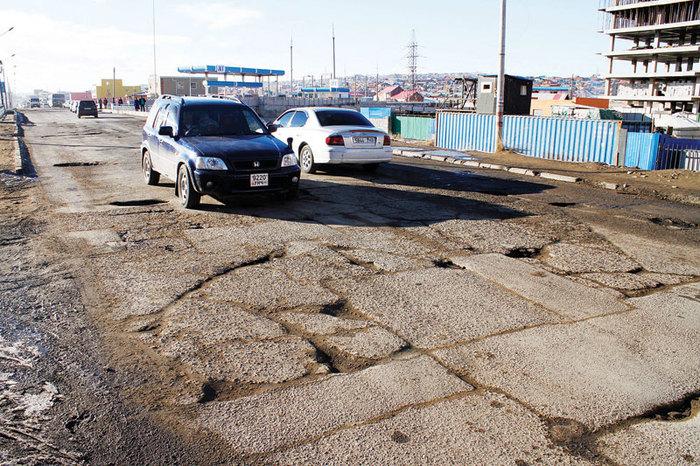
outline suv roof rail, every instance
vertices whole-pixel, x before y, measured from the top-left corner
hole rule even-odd
[[[165,99],[180,99],[181,103],[184,102],[184,98],[180,96],[177,96],[169,94],[164,94],[160,96],[160,98]]]

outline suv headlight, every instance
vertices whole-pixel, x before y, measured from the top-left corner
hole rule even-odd
[[[290,153],[283,156],[281,164],[281,167],[286,167],[293,166],[298,164],[298,161],[296,156],[294,153]]]
[[[227,166],[222,159],[214,157],[197,157],[195,160],[195,166],[197,169],[216,170],[227,170]]]

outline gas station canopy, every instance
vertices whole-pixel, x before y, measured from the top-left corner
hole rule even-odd
[[[202,66],[178,67],[178,72],[190,74],[226,74],[261,77],[276,76],[282,76],[286,73],[282,70],[277,70],[234,66],[216,65],[205,65]]]

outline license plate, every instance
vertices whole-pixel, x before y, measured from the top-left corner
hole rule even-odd
[[[250,174],[250,183],[251,187],[262,187],[269,186],[269,176],[266,172],[262,174]]]
[[[376,137],[352,137],[353,143],[360,144],[375,144],[376,142]]]

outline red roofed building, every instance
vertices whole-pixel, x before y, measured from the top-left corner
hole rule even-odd
[[[377,101],[387,101],[392,99],[398,94],[404,91],[402,87],[397,85],[396,85],[386,87],[377,93]]]
[[[398,102],[423,102],[424,98],[421,93],[415,90],[404,90],[398,94],[394,95],[392,99]]]

